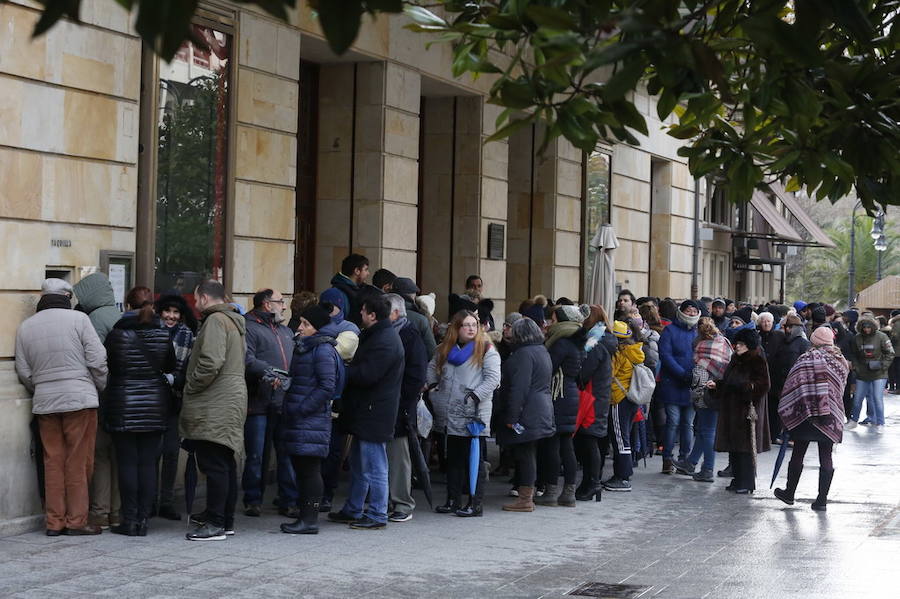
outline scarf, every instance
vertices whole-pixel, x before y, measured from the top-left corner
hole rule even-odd
[[[845,415],[843,405],[843,393],[848,371],[848,364],[838,349],[826,346],[812,348],[800,356],[790,371],[784,386],[778,408],[778,413],[787,429],[792,430],[807,420],[836,444],[841,442]]]
[[[399,331],[404,328],[409,321],[407,317],[401,317],[392,323],[393,328]]]
[[[681,310],[677,310],[676,314],[678,321],[685,325],[688,329],[692,329],[696,327],[700,318],[700,314],[690,317],[684,314]]]
[[[545,347],[549,348],[557,341],[562,338],[566,338],[570,337],[576,333],[582,328],[580,323],[568,321],[553,323],[548,330],[548,337],[545,343]]]
[[[46,309],[58,308],[59,309],[72,309],[70,297],[65,295],[55,294],[48,294],[41,297],[37,304],[36,311],[39,312]]]
[[[732,346],[724,336],[720,334],[709,340],[700,340],[696,345],[694,351],[694,363],[707,371],[712,380],[721,380],[730,361],[733,353]]]
[[[475,347],[475,343],[474,340],[461,347],[455,344],[448,354],[447,358],[447,362],[455,366],[460,366],[469,360],[473,355]]]
[[[606,325],[602,322],[598,322],[587,333],[588,338],[585,344],[585,352],[589,353],[603,337],[606,332]]]

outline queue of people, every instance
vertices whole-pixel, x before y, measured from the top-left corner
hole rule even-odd
[[[206,507],[189,517],[188,541],[223,540],[234,534],[239,491],[246,517],[262,516],[270,453],[274,453],[278,512],[289,519],[279,527],[288,534],[318,534],[319,514],[357,530],[372,530],[411,520],[416,507],[412,484],[422,484],[433,459],[446,474],[446,498],[435,511],[466,518],[483,516],[489,439],[495,439],[512,484],[504,511],[533,512],[536,506],[575,507],[580,502],[601,500],[603,492],[631,492],[634,468],[640,458],[662,454],[662,475],[684,475],[703,484],[730,477],[726,490],[742,495],[756,490],[756,457],[777,442],[794,445],[786,485],[775,497],[792,505],[810,441],[819,447],[819,494],[812,508],[825,511],[833,475],[832,447],[860,423],[884,430],[884,390],[897,390],[895,345],[900,339],[900,311],[882,326],[872,315],[799,302],[790,307],[737,305],[728,299],[671,300],[620,294],[611,319],[602,306],[540,296],[526,300],[497,329],[479,276],[468,277],[464,293],[451,295],[446,325],[435,314],[435,295],[423,295],[413,280],[380,269],[369,285],[369,260],[355,253],[344,260],[328,291],[295,293],[287,322],[285,297],[273,288],[257,291],[247,314],[228,300],[222,283],[203,280],[188,298],[177,292],[156,296],[147,287],[134,287],[125,297],[125,312],[112,319],[109,282],[98,272],[73,287],[58,278],[45,280],[36,314],[20,325],[16,342],[16,368],[23,383],[34,395],[33,407],[44,452],[46,535],[91,535],[106,528],[126,536],[147,536],[151,517],[181,519],[173,497],[180,449],[188,450],[206,479]],[[343,506],[333,504],[343,464],[349,464],[350,480]],[[716,472],[716,452],[728,453],[728,466]],[[868,422],[858,420],[865,400]]]

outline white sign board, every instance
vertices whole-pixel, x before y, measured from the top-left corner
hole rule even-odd
[[[126,265],[122,264],[110,264],[108,276],[113,289],[115,301],[120,310],[124,310],[124,306],[126,289]]]

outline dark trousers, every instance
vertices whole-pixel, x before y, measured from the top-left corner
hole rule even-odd
[[[558,433],[538,441],[538,454],[542,464],[541,472],[543,484],[557,484],[561,465],[563,470],[565,484],[574,484],[577,476],[577,463],[574,450],[573,437],[571,433]]]
[[[272,442],[280,436],[281,415],[272,408],[267,414],[247,415],[244,428],[246,456],[241,486],[244,492],[244,505],[262,505],[271,450],[275,448],[276,464],[276,473],[278,492],[278,506],[284,508],[294,507],[297,503],[297,492],[295,478],[290,457],[280,450],[277,442]]]
[[[746,452],[729,452],[729,460],[732,468],[733,484],[736,489],[747,489],[751,491],[755,490],[755,472],[752,453]]]
[[[322,474],[322,458],[310,456],[300,456],[292,455],[290,458],[296,478],[296,482],[298,494],[298,505],[301,506],[312,504],[318,504],[323,495],[324,489]]]
[[[613,457],[613,475],[622,480],[629,480],[633,473],[633,461],[631,445],[631,439],[632,423],[637,410],[637,405],[626,399],[616,404],[610,405],[609,420],[609,442]]]
[[[817,441],[818,449],[820,470],[833,470],[833,465],[832,454],[833,446],[832,442]],[[790,464],[796,468],[802,466],[805,455],[811,441],[801,440],[794,440],[794,445],[791,457]]]
[[[520,443],[509,445],[515,463],[517,483],[522,486],[533,487],[537,476],[537,441],[529,441],[531,442]]]
[[[329,455],[321,461],[321,474],[324,486],[323,499],[328,501],[332,501],[336,490],[339,484],[342,463],[341,460],[347,436],[341,433],[333,420],[332,433],[330,439]]]
[[[469,466],[471,442],[472,438],[452,435],[446,435],[447,480],[448,499],[461,503],[461,496],[470,492]],[[486,477],[486,469],[484,459],[486,455],[486,437],[479,437],[480,456],[475,495],[469,500],[476,505],[481,503],[483,496]]]
[[[574,437],[576,453],[582,465],[583,472],[582,485],[586,485],[600,481],[602,474],[602,459],[600,450],[599,439],[595,437],[587,435],[577,435]]]
[[[155,432],[133,433],[127,432],[111,433],[117,456],[117,471],[119,482],[119,492],[121,503],[121,515],[123,522],[142,522],[149,517],[157,492],[157,466],[162,445],[163,431]]]
[[[897,390],[900,385],[900,357],[895,357],[892,362],[889,368],[888,375],[889,373],[889,390]]]
[[[773,390],[769,395],[767,404],[768,406],[768,419],[770,431],[770,439],[773,441],[781,437],[781,434],[783,427],[778,411],[778,406],[781,389],[777,390]]]
[[[849,371],[847,378],[847,382],[845,386],[843,398],[843,403],[846,417],[849,418],[853,412],[854,406],[854,397],[853,388],[856,381],[856,377],[854,371]]]
[[[159,506],[174,506],[174,486],[177,472],[180,450],[180,440],[178,428],[179,413],[172,413],[169,418],[167,428],[162,438],[161,462],[159,482]]]
[[[206,520],[212,525],[219,528],[233,526],[238,487],[237,482],[236,464],[233,450],[224,445],[208,441],[195,440],[194,444],[198,468],[207,478]]]

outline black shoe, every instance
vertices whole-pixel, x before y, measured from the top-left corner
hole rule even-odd
[[[332,500],[323,498],[319,504],[319,513],[327,513],[331,512],[332,508]]]
[[[139,523],[135,522],[124,521],[117,526],[111,528],[111,533],[127,536],[139,536]]]
[[[356,518],[347,514],[342,511],[338,511],[336,512],[330,512],[327,517],[328,521],[345,524],[349,524],[357,521],[360,518]]]
[[[181,515],[170,505],[164,504],[159,507],[157,515],[161,518],[176,521],[181,521]]]
[[[414,516],[410,513],[404,513],[396,511],[391,513],[388,518],[390,522],[405,522],[411,520]]]
[[[458,509],[455,513],[456,516],[461,517],[483,517],[483,508],[480,503],[476,505],[469,504],[464,508]]]
[[[778,499],[784,503],[788,505],[794,505],[794,499],[793,494],[789,494],[787,490],[779,488],[774,489],[774,496]]]
[[[224,528],[216,527],[208,523],[199,526],[194,530],[186,534],[186,539],[190,541],[219,541],[226,540],[227,536]]]
[[[738,488],[733,491],[737,494],[742,495],[752,494],[753,490],[752,489],[742,488]]]
[[[595,480],[586,490],[581,493],[576,493],[575,497],[577,501],[589,501],[595,498],[597,502],[601,501],[601,497],[603,486]]]
[[[138,523],[137,536],[146,537],[148,530],[148,518],[142,518]]]
[[[449,500],[443,505],[439,506],[435,508],[435,512],[443,514],[447,514],[454,513],[461,508],[459,501],[455,500]]]
[[[319,529],[318,525],[319,503],[306,502],[300,510],[302,516],[292,523],[285,523],[281,524],[280,528],[282,532],[290,534],[318,534]]]
[[[246,507],[244,512],[246,516],[253,517],[261,517],[261,505],[251,505],[246,506]]]
[[[349,524],[349,527],[353,529],[364,530],[377,530],[386,528],[386,523],[378,522],[367,516],[364,516],[358,520],[354,521]]]
[[[731,465],[730,465],[724,469],[717,472],[717,476],[720,477],[725,478],[732,477],[733,475]]]
[[[53,529],[46,529],[46,536],[50,537],[54,537],[58,536],[65,535],[65,531],[66,529],[57,530]]]
[[[279,507],[278,513],[283,516],[290,518],[296,519],[300,517],[300,510],[297,506]]]

